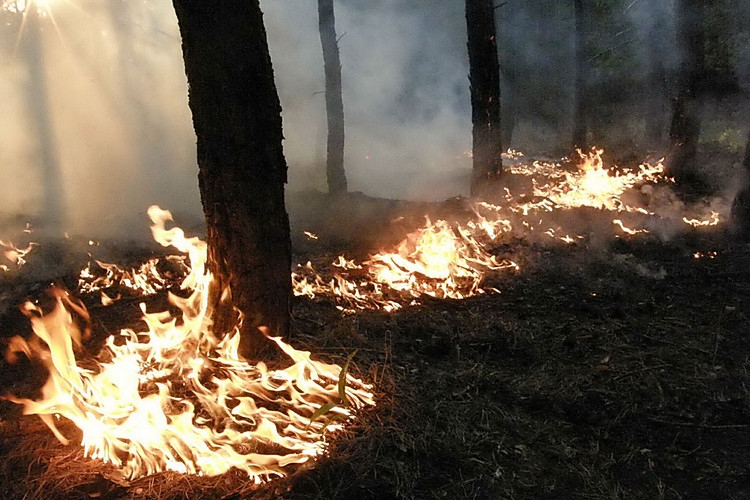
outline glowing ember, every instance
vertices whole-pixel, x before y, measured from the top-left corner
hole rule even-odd
[[[206,244],[196,238],[187,239],[179,228],[165,229],[165,222],[172,219],[170,213],[151,206],[152,231],[157,242],[188,253],[191,268],[181,287],[191,293],[185,298],[170,294],[170,301],[182,311],[181,319],[164,312],[149,313],[141,306],[147,331],[124,330],[109,339],[94,369],[82,368],[75,361],[81,333],[72,318],[86,313],[81,304],[64,292],[55,292],[55,307],[50,312],[29,301],[21,309],[31,320],[35,335],[29,342],[18,336],[11,341],[8,359],[23,353],[44,363],[50,373],[39,400],[5,397],[24,406],[25,414],[38,414],[62,442],[68,442],[55,425],[54,415],[73,421],[83,433],[82,443],[86,455],[120,466],[123,476],[131,478],[168,470],[191,474],[218,475],[233,467],[244,471],[256,482],[284,474],[287,465],[302,463],[324,451],[326,434],[341,428],[343,422],[352,417],[352,409],[375,403],[369,387],[338,366],[312,360],[309,352],[295,350],[277,338],[272,338],[292,364],[284,369],[270,369],[262,362],[252,366],[238,356],[239,334],[237,330],[218,337],[210,333],[211,317],[206,293],[212,276],[205,270]]]
[[[717,257],[718,253],[719,252],[713,251],[709,251],[707,252],[695,252],[692,256],[696,259],[700,259],[704,258],[713,259]]]

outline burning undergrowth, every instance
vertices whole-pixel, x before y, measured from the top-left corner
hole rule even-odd
[[[5,361],[13,365],[21,355],[44,366],[50,374],[38,398],[5,395],[8,400],[24,406],[24,414],[39,415],[61,443],[69,444],[56,423],[61,416],[73,422],[83,433],[81,440],[85,455],[117,466],[126,480],[170,470],[182,473],[214,476],[235,468],[243,471],[255,482],[286,474],[287,466],[303,463],[324,452],[327,433],[337,431],[350,417],[352,409],[374,403],[368,386],[348,374],[345,368],[311,359],[309,352],[296,350],[278,338],[271,338],[290,361],[284,369],[271,369],[264,363],[249,364],[238,355],[239,331],[217,336],[210,331],[211,311],[206,300],[211,276],[204,268],[207,246],[197,238],[186,238],[179,228],[164,228],[171,215],[153,206],[149,211],[155,240],[188,255],[189,270],[179,287],[186,293],[169,295],[169,302],[182,313],[178,318],[168,311],[150,313],[141,305],[146,330],[127,328],[108,338],[99,358],[82,363],[78,354],[88,336],[89,314],[81,301],[62,289],[51,288],[51,308],[27,300],[20,309],[30,319],[34,337],[15,336],[9,340]],[[143,281],[101,263],[108,280],[90,279],[90,272],[84,269],[80,283],[84,291],[94,291],[105,285],[121,284],[147,295],[157,289],[142,287],[144,281],[161,288],[166,280],[147,264]],[[123,274],[114,281],[109,274]]]
[[[717,203],[687,209],[672,199],[669,181],[656,172],[650,178],[631,181],[641,170],[611,172],[597,181],[627,186],[599,199],[571,189],[571,181],[585,186],[586,168],[518,162],[513,171],[528,190],[510,190],[495,204],[471,205],[460,199],[435,208],[427,221],[422,215],[406,219],[425,222],[405,231],[393,245],[341,253],[324,232],[309,226],[306,249],[294,282],[318,286],[311,294],[299,292],[294,305],[294,340],[317,352],[358,353],[354,360],[377,394],[378,406],[338,434],[313,468],[267,485],[247,487],[247,475],[233,468],[216,482],[171,471],[127,482],[111,465],[86,465],[82,450],[41,439],[43,429],[24,419],[22,433],[37,437],[33,444],[11,445],[0,471],[9,478],[13,466],[35,470],[22,490],[38,498],[136,497],[379,498],[535,498],[567,492],[648,497],[659,491],[693,492],[719,491],[741,498],[747,439],[747,364],[739,354],[746,345],[738,333],[747,322],[748,288],[742,286],[750,254],[723,241],[719,227],[723,215]],[[119,269],[103,260],[75,278],[92,315],[94,330],[112,315],[142,315],[138,303],[164,302],[165,290],[178,291],[187,261],[162,257],[141,270],[140,263]],[[157,274],[155,293],[135,285],[134,274]],[[85,442],[85,435],[63,419],[57,424],[67,437]],[[344,358],[328,380],[328,401],[337,401],[337,380]],[[596,177],[601,175],[600,155],[585,155]],[[146,381],[155,395],[166,377]],[[226,371],[228,362],[211,360],[218,371]],[[304,422],[308,424],[314,408],[307,409]],[[698,474],[705,483],[689,483]]]

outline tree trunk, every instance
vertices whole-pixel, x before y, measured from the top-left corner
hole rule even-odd
[[[575,90],[575,105],[572,144],[574,150],[579,149],[583,151],[588,151],[589,116],[590,97],[589,88],[589,75],[590,71],[586,48],[588,25],[585,8],[583,0],[574,0],[575,34],[575,63],[576,67]]]
[[[666,166],[666,173],[675,179],[678,185],[686,185],[691,183],[695,176],[694,163],[701,126],[701,107],[698,94],[704,72],[704,24],[705,0],[677,0],[676,5],[676,15],[678,43],[682,58],[677,77],[677,94],[673,101],[672,119],[670,126],[670,152]]]
[[[500,108],[500,76],[497,52],[494,7],[492,0],[466,0],[466,17],[467,25],[472,115],[473,163],[471,186],[471,197],[483,197],[496,195],[499,177],[502,171],[502,134]]]
[[[743,161],[744,177],[742,187],[736,196],[731,207],[730,222],[730,228],[737,236],[745,240],[750,239],[750,133],[749,133]]]
[[[335,28],[335,24],[333,0],[318,0],[319,30],[324,61],[325,81],[325,93],[328,130],[327,143],[327,181],[330,194],[338,194],[347,192],[347,183],[344,166],[344,147],[345,137],[340,56]]]
[[[257,359],[270,353],[271,344],[258,328],[267,327],[271,335],[287,336],[289,328],[291,285],[291,248],[289,224],[284,202],[284,190],[287,168],[282,149],[282,133],[281,108],[275,85],[259,0],[173,0],[182,38],[182,46],[189,89],[189,100],[197,141],[200,193],[207,224],[208,266],[215,279],[210,296],[215,321],[214,332],[221,335],[239,324],[241,333],[241,352],[248,358]],[[245,317],[240,323],[233,306]]]
[[[20,42],[21,53],[29,72],[29,83],[25,87],[30,121],[34,127],[34,136],[37,138],[43,179],[43,199],[41,217],[48,226],[57,229],[65,222],[64,190],[61,178],[61,166],[49,99],[45,69],[45,56],[42,39],[44,32],[41,25],[42,15],[35,4],[26,4],[26,9],[23,14],[25,21]]]
[[[664,144],[664,134],[666,127],[666,118],[668,114],[668,109],[667,73],[664,62],[666,56],[664,52],[664,34],[666,30],[666,14],[661,6],[656,6],[654,10],[652,23],[648,32],[647,41],[648,78],[647,82],[649,98],[645,100],[646,112],[645,141],[651,148],[662,148]]]

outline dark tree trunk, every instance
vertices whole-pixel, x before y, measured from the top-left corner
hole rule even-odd
[[[291,248],[289,224],[284,202],[284,190],[287,168],[282,149],[281,108],[275,85],[259,0],[173,0],[182,38],[182,46],[189,89],[189,100],[197,141],[200,192],[208,231],[208,268],[216,278],[210,298],[214,311],[214,332],[220,335],[239,323],[232,305],[243,313],[241,351],[248,358],[257,359],[270,353],[270,344],[258,327],[267,327],[271,335],[286,336],[289,329]]]
[[[668,112],[667,105],[668,101],[667,74],[664,62],[665,57],[664,50],[664,34],[666,30],[666,14],[661,7],[656,7],[654,14],[655,18],[649,30],[647,41],[648,77],[647,81],[649,97],[644,103],[647,107],[646,112],[645,140],[648,145],[654,148],[662,148],[664,144],[664,134],[666,127],[666,119]]]
[[[347,183],[344,166],[344,149],[345,135],[340,56],[336,33],[333,0],[318,0],[319,30],[321,40],[324,63],[326,107],[328,129],[327,144],[327,166],[326,170],[329,193],[334,194],[346,193],[347,189]]]
[[[502,169],[502,135],[500,105],[500,75],[497,52],[494,7],[492,0],[466,0],[466,11],[472,114],[473,162],[471,185],[471,197],[494,196]]]
[[[750,239],[750,133],[749,133],[743,161],[743,173],[744,177],[742,187],[736,196],[731,207],[730,226],[737,236],[745,240]]]
[[[705,0],[677,0],[676,5],[677,41],[682,58],[677,77],[677,94],[674,99],[670,129],[670,152],[666,166],[666,174],[674,178],[678,185],[689,185],[695,178],[694,163],[701,126],[701,107],[698,94],[704,72],[704,26]]]
[[[586,46],[588,27],[587,14],[583,0],[574,0],[575,32],[575,63],[576,67],[575,90],[575,105],[572,144],[574,150],[579,149],[583,151],[588,150],[589,120],[590,116],[589,67],[590,63],[587,54]]]

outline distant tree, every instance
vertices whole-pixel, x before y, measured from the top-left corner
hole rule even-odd
[[[587,150],[589,146],[588,141],[591,99],[589,90],[590,68],[590,60],[586,51],[588,27],[589,27],[587,7],[583,0],[574,0],[575,36],[575,104],[572,143],[574,149]]]
[[[259,0],[173,0],[182,39],[182,47],[189,88],[189,100],[197,141],[200,193],[207,225],[208,267],[216,279],[209,294],[215,320],[214,331],[220,334],[238,325],[241,332],[241,351],[247,358],[258,359],[270,353],[272,344],[258,328],[267,327],[272,335],[286,336],[289,328],[291,285],[290,275],[291,259],[290,229],[284,199],[287,166],[282,149],[282,133],[281,108],[275,85]],[[244,316],[241,322],[234,312],[234,305]]]
[[[492,0],[466,0],[466,12],[472,115],[473,163],[470,193],[472,197],[481,197],[492,196],[496,189],[498,180],[502,171],[502,135],[500,105],[500,75],[496,42],[495,7]]]
[[[666,173],[674,178],[678,185],[686,186],[695,180],[694,162],[696,154],[701,125],[701,108],[699,93],[704,75],[705,60],[704,53],[705,40],[704,23],[706,0],[676,0],[675,8],[677,44],[681,54],[681,59],[676,80],[677,94],[673,101],[672,116],[669,135],[670,143],[670,151],[666,164]]]
[[[334,194],[346,193],[347,189],[347,183],[344,165],[344,154],[345,136],[341,68],[339,50],[335,27],[334,9],[333,0],[318,0],[319,31],[321,40],[324,63],[325,81],[325,95],[328,130],[327,143],[327,180],[329,193]]]
[[[667,25],[667,14],[664,7],[665,2],[655,2],[652,10],[648,10],[652,16],[646,40],[646,53],[648,72],[646,81],[650,97],[646,102],[646,116],[645,139],[648,144],[653,147],[663,147],[664,134],[666,129],[668,90],[667,72],[665,66],[664,41]]]
[[[33,130],[30,136],[37,141],[38,160],[42,170],[42,199],[40,216],[45,223],[58,229],[65,221],[64,191],[61,176],[61,167],[57,142],[49,98],[48,82],[45,70],[45,52],[43,44],[44,27],[41,25],[44,18],[39,6],[33,3],[16,1],[6,2],[0,10],[0,22],[17,32],[16,36],[18,53],[28,73],[28,84],[24,86],[29,123]]]
[[[742,187],[734,199],[731,210],[731,226],[733,231],[739,236],[744,239],[750,239],[750,133],[749,133],[744,155],[743,162],[744,177]]]
[[[519,66],[519,58],[516,38],[502,28],[504,19],[512,19],[513,15],[518,13],[523,6],[520,2],[506,3],[499,5],[503,8],[497,8],[495,17],[498,45],[503,48],[498,52],[498,57],[503,86],[501,84],[502,136],[502,145],[506,148],[510,148],[517,119],[518,106]]]

